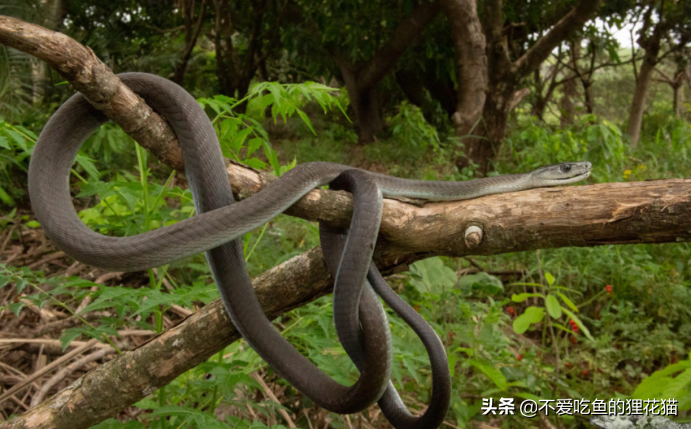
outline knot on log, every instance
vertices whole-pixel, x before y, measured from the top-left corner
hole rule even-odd
[[[471,249],[478,247],[481,243],[483,239],[483,230],[479,226],[475,225],[471,225],[466,228],[465,233],[465,238],[464,236],[466,246]]]

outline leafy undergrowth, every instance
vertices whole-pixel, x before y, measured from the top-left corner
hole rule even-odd
[[[691,336],[689,244],[664,244],[555,249],[487,257],[429,259],[412,264],[410,271],[389,276],[389,284],[433,325],[447,348],[453,381],[452,405],[446,420],[450,427],[470,427],[481,422],[496,427],[531,427],[533,421],[517,416],[484,416],[480,410],[483,398],[548,399],[677,397],[681,411],[691,409],[687,350]],[[155,334],[174,325],[218,296],[203,256],[199,255],[145,273],[111,274],[76,263],[54,248],[28,210],[18,207],[1,216],[0,259],[0,322],[5,340],[0,351],[4,388],[9,388],[59,354],[94,337],[117,351],[74,370],[43,394],[30,384],[4,404],[3,417],[21,413],[36,398],[46,397],[119,352],[134,349]],[[254,88],[246,115],[233,114],[232,106],[241,101],[219,96],[201,101],[213,117],[225,155],[280,175],[297,162],[320,160],[339,162],[405,177],[448,180],[472,178],[473,169],[458,171],[451,160],[459,142],[430,128],[415,107],[403,104],[391,119],[392,138],[359,148],[340,111],[346,101],[315,83],[304,87],[280,86]],[[321,410],[274,374],[244,342],[237,342],[97,428],[165,428],[288,427],[285,415],[299,427],[388,427],[377,407],[347,418]],[[81,218],[93,229],[106,234],[129,235],[170,224],[195,214],[191,196],[183,179],[150,159],[115,127],[104,126],[82,151],[72,179]],[[494,169],[499,173],[525,171],[558,161],[587,159],[595,166],[590,183],[690,176],[688,123],[669,120],[646,132],[636,153],[627,148],[618,125],[589,116],[570,128],[554,130],[529,118],[520,117]],[[338,382],[351,383],[358,373],[336,340],[329,296],[292,311],[275,322],[293,344]],[[245,256],[253,276],[318,245],[318,228],[312,223],[282,215],[265,227],[244,236]],[[395,360],[393,378],[406,404],[421,413],[431,393],[429,363],[422,344],[398,317],[390,313]],[[4,149],[0,198],[7,207],[26,197],[17,185],[36,137],[29,129],[0,122],[0,144]],[[561,416],[560,427],[576,427],[579,422],[568,416]],[[312,112],[316,105],[331,111],[325,118]],[[675,153],[674,157],[658,157],[663,150]],[[263,118],[268,107],[272,117]]]

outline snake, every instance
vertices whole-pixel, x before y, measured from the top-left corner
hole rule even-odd
[[[117,76],[169,123],[180,142],[188,184],[194,198],[195,216],[161,228],[136,235],[123,237],[106,236],[91,230],[79,219],[70,194],[70,172],[81,145],[108,118],[78,93],[69,98],[49,119],[36,142],[30,161],[28,183],[32,208],[47,237],[69,256],[85,264],[116,271],[137,271],[164,265],[204,251],[226,310],[237,329],[255,351],[282,377],[322,408],[341,414],[359,412],[379,400],[400,407],[400,398],[390,393],[391,341],[386,315],[372,290],[376,286],[383,289],[385,284],[378,281],[371,262],[381,214],[366,210],[351,220],[351,230],[368,229],[364,235],[348,235],[335,275],[334,319],[351,318],[347,324],[357,328],[339,330],[339,339],[347,345],[361,375],[350,387],[334,381],[286,341],[264,313],[254,290],[244,260],[240,237],[268,222],[287,209],[313,189],[327,184],[354,167],[326,162],[311,162],[297,165],[250,198],[235,203],[214,125],[198,103],[185,89],[166,79],[146,73],[122,73]],[[524,173],[495,176],[461,182],[413,180],[366,172],[380,194],[378,198],[397,197],[443,201],[468,199],[493,194],[574,183],[587,178],[591,170],[590,162],[565,162]],[[396,416],[405,424],[405,412]],[[440,341],[428,338],[428,344]]]

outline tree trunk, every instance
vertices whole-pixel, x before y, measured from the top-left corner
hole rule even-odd
[[[507,37],[504,28],[504,20],[501,0],[485,0],[482,27],[485,35],[487,67],[487,90],[479,128],[480,136],[465,143],[466,156],[469,161],[479,165],[479,174],[487,173],[489,161],[496,153],[506,134],[508,118],[511,110],[517,105],[518,98],[525,95],[525,91],[518,91],[520,82],[536,70],[559,44],[563,42],[572,32],[583,27],[585,23],[599,8],[601,0],[581,0],[544,35],[537,40],[519,59],[512,61]],[[456,43],[474,43],[461,40]]]
[[[185,35],[185,44],[183,48],[182,54],[176,65],[172,80],[180,85],[182,81],[194,48],[196,45],[204,20],[206,9],[206,0],[202,0],[201,5],[201,9],[198,15],[196,26],[194,22],[195,6],[195,0],[184,0],[182,3],[184,17]]]
[[[31,64],[32,95],[32,102],[36,104],[44,102],[46,99],[47,91],[50,87],[50,73],[49,69],[44,62],[32,57],[30,64]],[[41,0],[39,4],[41,11],[41,16],[39,20],[43,26],[51,30],[57,30],[63,17],[64,12],[61,0]]]
[[[255,75],[260,62],[259,53],[261,46],[259,40],[264,12],[266,5],[266,0],[259,0],[252,3],[252,10],[253,18],[248,38],[246,51],[243,58],[239,56],[233,44],[233,36],[237,30],[234,28],[233,19],[228,0],[214,0],[216,15],[214,30],[214,38],[216,54],[217,68],[216,72],[218,77],[220,94],[239,99],[244,98]],[[235,108],[243,113],[246,108],[245,102]]]
[[[458,85],[455,111],[452,117],[456,135],[466,146],[466,155],[471,159],[477,155],[482,146],[479,142],[479,132],[483,109],[486,100],[487,82],[488,77],[487,66],[486,41],[478,15],[475,0],[443,0],[441,4],[450,22],[452,38],[455,52],[455,66]],[[465,164],[465,159],[459,162]]]
[[[560,101],[560,126],[564,127],[572,125],[574,123],[575,111],[573,100],[577,94],[577,83],[574,79],[566,80],[563,85],[563,95]]]
[[[643,116],[647,94],[658,59],[660,48],[662,38],[666,30],[667,22],[661,21],[655,25],[652,35],[646,40],[643,35],[639,40],[639,45],[645,49],[645,53],[642,64],[638,73],[627,129],[627,134],[630,136],[631,146],[635,148],[638,146]],[[645,19],[651,20],[650,14],[648,13]]]
[[[541,121],[543,121],[544,114],[547,104],[547,98],[543,96],[544,83],[541,77],[541,73],[539,68],[534,71],[534,75],[533,79],[535,88],[534,89],[534,100],[532,108],[532,115],[536,117]]]
[[[371,59],[361,64],[355,64],[337,47],[331,50],[331,54],[339,67],[346,85],[358,128],[358,137],[359,143],[364,144],[374,141],[379,133],[384,130],[384,123],[381,113],[381,101],[376,89],[377,85],[388,75],[392,72],[400,58],[408,47],[413,44],[424,28],[437,16],[439,9],[439,1],[422,1],[413,10],[410,16],[401,21],[390,38],[374,55]]]
[[[672,87],[673,93],[673,108],[674,114],[676,118],[681,118],[683,113],[681,108],[683,107],[681,85],[675,85]]]
[[[350,105],[353,110],[355,122],[357,124],[358,140],[358,144],[366,144],[377,140],[377,136],[384,130],[384,122],[382,117],[380,101],[377,93],[376,86],[372,87],[363,87],[360,83],[361,72],[351,63],[347,61],[341,60],[339,66],[347,89]]]
[[[514,97],[517,93],[515,89],[518,83],[504,81],[494,82],[490,79],[489,89],[483,111],[482,120],[478,130],[481,137],[470,140],[466,145],[466,154],[468,159],[479,166],[478,172],[482,177],[487,174],[489,167],[489,161],[495,157],[506,134],[509,114],[514,105]]]
[[[685,71],[683,65],[679,65],[674,77],[672,88],[673,92],[673,110],[676,118],[682,118],[684,105],[683,104],[683,85],[685,78]]]
[[[637,147],[639,141],[641,128],[647,93],[651,82],[653,73],[657,60],[657,53],[659,50],[659,42],[658,49],[652,55],[652,48],[646,49],[646,54],[643,62],[640,68],[634,92],[627,130],[627,133],[630,137],[632,147]],[[651,51],[651,55],[647,54]]]
[[[582,83],[584,94],[585,103],[586,111],[589,115],[594,113],[594,97],[592,93],[592,87],[593,81],[589,80],[583,80]]]

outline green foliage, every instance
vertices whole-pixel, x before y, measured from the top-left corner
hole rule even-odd
[[[202,98],[198,100],[202,106],[211,108],[216,114],[214,120],[224,156],[238,161],[258,169],[263,169],[268,166],[264,161],[252,156],[259,148],[263,148],[265,156],[277,176],[295,165],[295,160],[286,167],[279,164],[277,155],[271,146],[268,134],[260,122],[269,108],[274,122],[280,117],[285,121],[296,113],[312,133],[316,133],[309,118],[301,107],[310,102],[315,102],[326,112],[334,108],[339,109],[345,116],[345,112],[338,98],[333,96],[334,88],[313,82],[308,82],[301,84],[281,84],[273,82],[262,82],[252,86],[246,96],[240,100],[221,95],[217,95],[212,98]],[[248,114],[238,113],[236,108],[245,103],[249,103]]]
[[[587,160],[594,164],[592,176],[595,180],[605,182],[618,180],[626,164],[627,158],[621,130],[616,124],[606,120],[601,121],[591,116],[582,116],[581,123],[569,128],[553,129],[540,123],[534,118],[528,119],[521,124],[521,130],[509,136],[506,141],[509,151],[516,154],[515,159],[519,160],[516,171],[529,171],[540,166],[555,164],[564,161],[574,161]]]
[[[398,106],[398,112],[392,117],[388,119],[390,129],[393,137],[408,149],[417,149],[426,150],[429,146],[438,151],[441,143],[437,130],[427,122],[422,113],[421,109],[405,101]]]
[[[462,428],[488,421],[479,411],[482,396],[538,399],[613,397],[676,397],[682,410],[691,410],[691,364],[685,358],[691,345],[690,248],[685,242],[660,246],[612,246],[542,250],[537,259],[532,252],[474,258],[472,262],[434,257],[411,264],[410,272],[390,276],[391,286],[432,324],[446,346],[453,382],[452,405],[446,420]],[[190,64],[197,71],[186,77],[212,119],[226,157],[281,175],[298,162],[322,160],[346,163],[405,177],[446,180],[471,178],[474,170],[456,171],[455,160],[461,150],[448,127],[449,119],[438,103],[419,108],[404,100],[393,78],[382,81],[380,94],[386,94],[387,136],[367,147],[355,146],[356,136],[347,116],[348,94],[312,81],[302,85],[268,82],[255,83],[242,99],[213,94],[216,87],[207,83],[217,61],[204,34]],[[646,112],[639,148],[633,151],[622,132],[633,83],[629,71],[599,70],[594,86],[597,116],[578,113],[574,125],[558,127],[527,116],[520,108],[494,167],[501,173],[524,171],[567,160],[588,160],[594,164],[592,181],[601,183],[691,176],[689,121],[674,118],[665,92],[659,89]],[[5,264],[0,265],[0,287],[13,297],[0,310],[8,317],[51,305],[71,314],[76,326],[61,333],[63,348],[76,339],[92,337],[115,345],[118,331],[131,327],[160,332],[172,305],[193,309],[219,297],[202,255],[128,279],[126,286],[108,287],[74,277],[63,278]],[[168,169],[150,160],[116,125],[105,124],[88,140],[79,155],[70,181],[77,193],[80,218],[93,229],[108,235],[131,235],[177,222],[195,214],[190,193]],[[281,398],[302,428],[309,424],[300,412],[314,405],[270,371],[246,343],[237,342],[136,405],[136,420],[103,422],[96,428],[141,428],[216,427],[265,428],[280,406],[257,398],[258,383],[249,375],[258,370],[280,385]],[[25,177],[29,156],[46,115],[70,90],[67,85],[53,85],[53,98],[32,110],[29,59],[0,47],[0,180],[1,228],[16,243],[27,230],[41,227],[26,211]],[[157,16],[155,6],[126,5],[134,24],[129,25],[116,15],[118,4],[71,5],[65,24],[80,31],[102,58],[111,58],[115,68],[170,72],[184,38],[180,33],[159,31],[180,25],[179,17]],[[341,2],[319,5],[297,3],[324,33],[324,42],[341,45],[346,30],[345,55],[354,60],[368,60],[385,39],[363,38],[372,29],[352,24],[379,13],[388,17],[375,22],[385,35],[411,10],[412,2],[353,5]],[[351,384],[359,374],[339,344],[333,327],[331,300],[325,296],[278,319],[286,337],[323,370],[342,383]],[[319,244],[315,224],[281,215],[270,226],[244,236],[244,249],[251,275],[256,275]],[[403,398],[417,413],[430,397],[430,367],[424,348],[406,324],[389,311],[394,347],[393,379]],[[454,83],[453,49],[447,41],[447,20],[437,20],[403,59],[399,68],[422,80],[433,78]],[[330,61],[307,36],[307,28],[291,28],[281,34],[286,39],[297,29],[300,37],[286,43],[300,46],[267,60],[268,73],[287,83],[306,73],[316,75],[333,65],[313,61],[315,54]],[[505,4],[508,22],[520,22],[537,35],[536,19],[550,13],[537,3]],[[587,51],[597,51],[598,61],[627,59],[608,36],[587,27]],[[241,52],[247,48],[246,19],[243,15],[236,36]],[[349,427],[343,416],[327,415],[332,427]],[[525,427],[525,419],[506,417],[503,427]],[[108,310],[111,315],[87,319],[85,314]],[[576,422],[562,418],[559,427],[576,427]],[[124,37],[104,39],[111,31],[120,31]],[[77,313],[74,309],[86,299],[90,303]],[[238,414],[226,417],[226,408]],[[139,59],[140,51],[153,53]]]
[[[455,272],[444,265],[441,259],[437,258],[430,258],[425,260],[419,261],[411,265],[411,277],[410,281],[419,293],[439,293],[446,289],[451,288],[456,284],[457,280]]]
[[[15,198],[23,196],[22,188],[17,186],[12,177],[14,172],[18,171],[27,172],[27,163],[37,137],[33,132],[20,125],[13,125],[0,119],[0,160],[0,203],[9,206],[15,206]]]
[[[657,371],[642,381],[636,388],[632,395],[633,398],[644,399],[654,398],[665,399],[673,398],[679,401],[678,406],[680,410],[687,410],[691,409],[691,360],[685,360],[667,366],[663,369]]]

